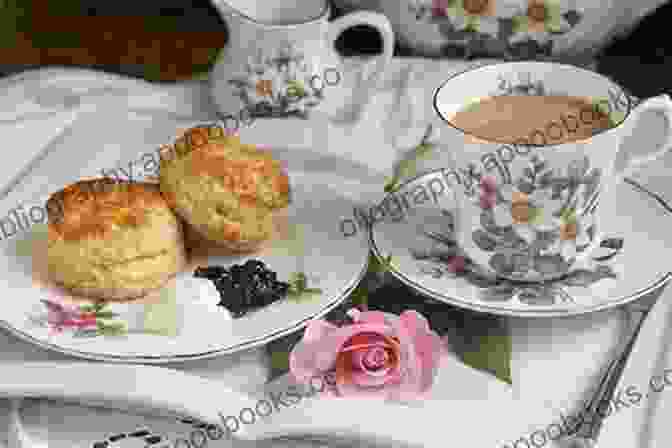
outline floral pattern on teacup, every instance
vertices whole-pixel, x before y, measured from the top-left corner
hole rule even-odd
[[[252,118],[267,117],[280,117],[295,116],[307,119],[310,109],[318,105],[323,98],[323,80],[315,76],[311,66],[302,53],[298,51],[292,42],[284,42],[274,55],[264,55],[260,50],[256,56],[247,59],[246,72],[228,81],[235,89],[235,93],[244,105],[246,111]]]
[[[564,173],[550,167],[538,154],[534,154],[518,179],[511,183],[498,185],[494,177],[482,176],[480,182],[480,193],[475,201],[476,208],[481,210],[480,221],[481,227],[473,231],[472,240],[480,250],[491,254],[489,265],[498,275],[511,278],[525,279],[531,274],[545,279],[558,277],[568,272],[579,253],[585,251],[593,242],[595,234],[592,211],[583,212],[595,199],[601,178],[601,171],[594,167],[591,171],[588,156],[571,162]]]
[[[589,287],[598,282],[608,279],[618,279],[618,274],[607,263],[623,249],[623,238],[604,238],[592,258],[592,266],[574,269],[557,278],[542,282],[517,281],[496,275],[470,258],[459,245],[455,231],[455,218],[451,210],[442,210],[443,217],[446,221],[446,230],[441,233],[424,234],[432,239],[434,246],[428,250],[411,249],[411,255],[418,263],[419,272],[424,275],[430,275],[435,278],[461,279],[478,288],[480,298],[485,301],[500,302],[516,300],[523,304],[534,306],[549,306],[561,303],[576,303],[568,287]]]
[[[464,49],[467,57],[486,56],[502,57],[509,60],[536,59],[552,55],[555,38],[572,30],[582,20],[582,13],[574,9],[566,8],[564,2],[557,0],[418,0],[408,5],[417,20],[437,27],[446,40],[445,51],[448,54],[457,48]]]
[[[507,188],[509,195],[508,199],[498,190],[500,201],[492,200],[487,196],[481,196],[479,205],[482,209],[480,217],[481,227],[472,232],[473,241],[480,250],[491,254],[489,265],[498,275],[524,279],[532,271],[543,277],[556,277],[568,272],[578,253],[587,249],[594,238],[594,228],[590,217],[578,219],[574,210],[568,209],[557,216],[550,210],[554,201],[558,211],[562,210],[561,200],[553,201],[547,191],[538,190],[531,194],[521,192],[514,188]]]

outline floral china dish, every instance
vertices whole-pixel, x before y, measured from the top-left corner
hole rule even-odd
[[[419,176],[401,185],[375,207],[376,219],[372,225],[371,242],[374,253],[396,278],[426,296],[457,306],[494,314],[530,317],[552,317],[582,314],[613,307],[629,302],[667,283],[672,277],[665,261],[672,241],[667,230],[671,218],[668,210],[649,194],[636,190],[626,182],[618,184],[612,193],[604,197],[596,212],[596,219],[600,224],[600,231],[591,250],[562,274],[543,281],[527,281],[501,275],[488,266],[487,259],[496,255],[494,246],[508,241],[479,210],[477,206],[464,210],[445,182],[444,169]],[[466,251],[462,245],[458,229],[461,214],[471,214],[475,222],[484,222],[479,234],[483,239],[480,244],[493,244],[483,252],[486,263],[472,256],[473,251]],[[553,259],[541,259],[553,268],[557,267]]]
[[[41,216],[44,221],[46,200],[63,186],[49,174],[63,168],[56,178],[68,176],[72,182],[84,175],[97,176],[101,173],[124,176],[98,159],[93,162],[60,153],[66,163],[58,166],[41,165],[32,172],[23,185],[34,185],[35,179],[51,179],[46,186],[42,182],[38,191],[13,193],[4,204],[14,204],[12,211],[5,210],[0,225],[4,237],[0,245],[0,263],[3,267],[6,295],[12,297],[12,303],[0,317],[0,325],[16,336],[39,346],[77,357],[115,362],[164,363],[211,357],[259,346],[303,327],[312,319],[321,317],[344,300],[365,274],[370,251],[364,236],[344,236],[338,226],[339,220],[351,212],[356,202],[325,183],[321,175],[304,169],[305,163],[322,164],[322,155],[270,149],[265,145],[267,151],[283,165],[290,179],[292,196],[286,217],[279,221],[272,236],[263,247],[253,253],[237,254],[225,251],[204,241],[189,246],[188,265],[160,287],[139,298],[125,301],[114,301],[93,297],[83,297],[57,284],[51,276],[45,260],[49,229],[46,223],[35,221]],[[254,269],[246,279],[261,275],[272,282],[258,280],[258,288],[286,282],[290,288],[283,297],[239,315],[232,307],[237,299],[236,291],[220,289],[223,279],[212,280],[197,274],[205,268],[228,269],[232,279],[234,270],[247,270],[248,266],[267,266],[268,270]],[[137,145],[123,144],[120,166],[125,167],[124,172],[135,172],[132,181],[156,182],[156,170],[146,169],[171,152],[184,155],[183,136],[178,134],[175,144],[163,145],[155,153],[137,154]],[[195,123],[196,127],[224,132],[223,123]],[[262,137],[248,136],[241,140],[250,145]],[[67,137],[63,142],[64,147],[77,146]],[[28,212],[33,218],[32,225],[28,225]],[[316,214],[316,203],[324,208]],[[115,269],[113,265],[101,265],[108,269]],[[81,163],[89,163],[83,171]]]
[[[233,0],[218,0],[213,3],[228,25],[230,39],[218,58],[210,76],[212,97],[221,114],[232,120],[244,121],[262,117],[292,117],[307,118],[312,110],[320,110],[330,115],[348,112],[364,104],[391,61],[394,45],[394,36],[390,23],[382,14],[364,11],[351,13],[329,22],[330,6],[327,1],[274,1],[257,2]],[[384,46],[382,55],[374,60],[375,68],[356,93],[349,90],[355,84],[334,46],[336,40],[345,29],[364,24],[374,28],[381,34]]]
[[[580,2],[569,0],[404,0],[396,2],[381,0],[337,0],[334,4],[346,11],[366,9],[382,12],[391,20],[398,40],[405,46],[422,56],[473,57],[493,57],[515,60],[572,57],[578,55],[592,57],[617,36],[632,28],[641,18],[661,5],[662,0],[648,0],[637,4],[636,9],[626,0],[595,0]]]
[[[447,184],[459,190],[456,234],[461,246],[474,261],[507,279],[525,281],[547,281],[563,276],[577,263],[590,254],[601,238],[602,225],[597,218],[600,203],[613,192],[613,186],[646,164],[659,159],[669,151],[672,140],[672,101],[665,95],[648,99],[635,106],[630,98],[616,83],[594,72],[569,65],[546,62],[509,62],[486,65],[460,73],[448,79],[435,91],[434,108],[447,127],[446,133],[459,142],[461,151],[452,151],[454,165],[446,167],[443,177]],[[560,109],[529,111],[542,118],[539,123],[511,141],[497,137],[482,138],[454,123],[456,113],[469,109],[473,114],[482,100],[511,97],[540,96],[581,99],[574,110],[563,104]],[[644,136],[636,131],[647,110],[659,113],[668,121],[661,131],[663,142],[659,145],[641,145],[643,150],[634,155],[630,148],[621,147],[621,142],[630,135],[642,140]],[[531,120],[531,116],[519,116],[515,114],[503,122],[510,128],[516,120]],[[584,132],[579,139],[571,137]]]

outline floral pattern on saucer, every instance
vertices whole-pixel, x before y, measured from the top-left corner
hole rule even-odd
[[[617,273],[606,263],[623,250],[623,238],[608,238],[601,241],[600,247],[596,252],[606,251],[605,254],[592,257],[594,264],[592,268],[576,268],[555,279],[542,282],[526,282],[512,280],[495,275],[488,269],[479,265],[469,258],[459,246],[455,234],[454,217],[451,211],[444,210],[442,213],[447,222],[449,231],[441,234],[424,234],[434,242],[433,248],[425,251],[411,250],[412,257],[419,263],[419,273],[437,278],[460,278],[479,288],[479,297],[485,301],[502,302],[516,299],[524,304],[549,306],[561,303],[576,303],[566,287],[587,287],[606,279],[618,279]]]
[[[470,57],[483,56],[503,57],[510,60],[535,59],[553,54],[554,37],[563,35],[572,30],[582,19],[582,12],[564,7],[564,2],[556,0],[418,0],[408,5],[417,20],[437,27],[446,40],[445,53],[449,54],[457,48],[462,48]]]
[[[256,56],[249,59],[245,73],[228,81],[235,89],[235,93],[244,105],[246,111],[252,118],[296,116],[307,119],[310,109],[318,105],[323,98],[322,92],[323,88],[321,80],[313,75],[311,68],[304,55],[296,50],[295,46],[289,42],[285,42],[273,56],[265,55],[260,51]]]

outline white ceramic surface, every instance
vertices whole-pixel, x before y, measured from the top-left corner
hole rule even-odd
[[[243,2],[230,4],[223,0],[213,2],[227,24],[230,37],[226,47],[222,51],[211,73],[212,95],[222,116],[230,116],[246,121],[248,117],[306,117],[315,109],[332,116],[347,116],[365,105],[390,63],[393,54],[394,38],[390,23],[383,15],[371,12],[355,12],[329,22],[330,8],[326,0],[310,3],[309,11],[315,9],[314,5],[322,5],[319,17],[308,15],[300,20],[277,24],[272,15],[284,16],[285,2],[270,1],[271,8],[264,2],[253,3]],[[373,61],[369,71],[359,85],[344,68],[343,60],[334,47],[336,39],[347,29],[359,25],[369,25],[382,35],[383,53]],[[242,13],[237,7],[245,8]]]

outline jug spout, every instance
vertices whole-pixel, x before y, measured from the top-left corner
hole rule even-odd
[[[237,10],[226,1],[222,0],[211,0],[211,2],[222,18],[226,21],[230,17],[236,14]]]

